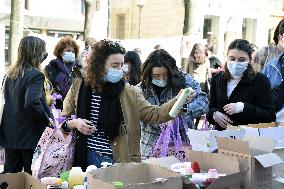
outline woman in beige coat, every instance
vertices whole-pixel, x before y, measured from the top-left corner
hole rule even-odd
[[[168,114],[171,108],[176,101],[176,97],[161,106],[152,105],[145,99],[138,89],[125,83],[123,79],[123,73],[121,69],[124,62],[125,49],[115,42],[104,40],[97,43],[93,48],[92,54],[82,78],[77,78],[68,93],[64,101],[63,110],[63,116],[70,116],[74,114],[79,118],[67,121],[62,124],[62,128],[67,132],[72,129],[75,129],[76,140],[74,166],[79,166],[84,169],[89,165],[93,164],[101,168],[101,162],[105,161],[110,163],[121,162],[140,161],[140,129],[139,124],[140,120],[151,123],[162,123],[171,119]]]

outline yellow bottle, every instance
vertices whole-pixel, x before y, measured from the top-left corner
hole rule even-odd
[[[84,183],[84,179],[86,175],[86,173],[82,171],[83,170],[79,167],[72,167],[71,171],[70,171],[68,180],[69,186],[72,189],[76,185],[83,185]]]

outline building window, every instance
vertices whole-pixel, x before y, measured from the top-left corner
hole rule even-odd
[[[100,0],[96,0],[96,11],[99,11],[100,9]]]
[[[30,10],[30,0],[25,0],[25,8],[26,10]]]
[[[125,16],[124,14],[120,14],[118,15],[117,16],[117,36],[115,36],[119,39],[124,39],[125,37]]]
[[[5,7],[11,7],[11,0],[4,0],[5,4]]]
[[[284,0],[272,0],[270,1],[272,6],[272,10],[284,11]]]
[[[242,28],[242,39],[245,39],[253,43],[257,42],[256,41],[256,35],[257,21],[256,19],[246,18],[243,19]]]
[[[10,65],[9,49],[9,29],[7,26],[5,29],[5,65],[8,66]]]
[[[81,14],[85,14],[85,0],[81,0]]]
[[[212,41],[212,19],[210,18],[206,18],[204,19],[203,32],[203,39],[207,39],[207,43],[211,43]]]

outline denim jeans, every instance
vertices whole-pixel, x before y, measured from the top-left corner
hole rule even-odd
[[[101,168],[102,167],[101,163],[104,162],[113,163],[113,161],[112,157],[108,156],[104,156],[100,154],[94,150],[90,149],[88,149],[87,162],[88,165],[95,165],[97,168]]]

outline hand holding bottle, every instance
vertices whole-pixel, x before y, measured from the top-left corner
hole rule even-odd
[[[179,93],[178,97],[177,95],[177,100],[175,104],[173,106],[169,113],[170,116],[174,118],[175,117],[177,117],[181,110],[183,106],[187,101],[187,100],[191,100],[190,101],[194,98],[194,94],[191,94],[195,91],[190,87],[188,88],[182,89]]]

